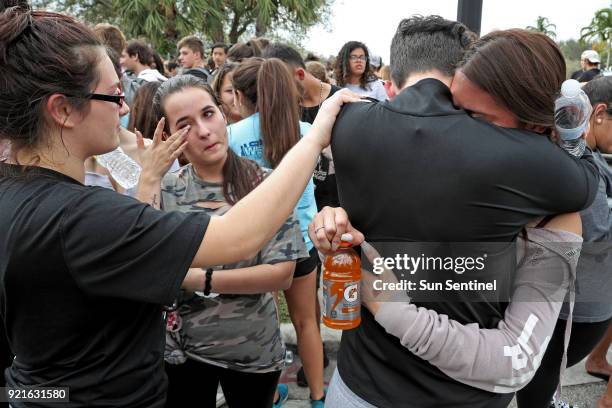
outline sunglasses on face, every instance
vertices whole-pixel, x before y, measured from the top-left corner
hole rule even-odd
[[[93,100],[98,100],[103,101],[112,102],[116,104],[120,107],[122,107],[125,102],[125,96],[124,94],[116,95],[98,94],[96,93],[93,93],[86,95],[86,98]]]
[[[125,95],[123,94],[110,95],[106,94],[91,93],[82,96],[72,95],[65,95],[67,96],[76,98],[105,101],[108,102],[112,102],[116,104],[121,108],[125,102]]]

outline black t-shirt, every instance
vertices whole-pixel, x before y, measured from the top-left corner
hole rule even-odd
[[[601,75],[601,70],[596,68],[594,68],[583,72],[575,78],[578,82],[588,82],[593,79]]]
[[[304,122],[313,123],[319,110],[320,106],[321,105],[317,105],[312,107],[301,107],[301,118],[300,120]],[[330,92],[326,99],[330,97],[342,88],[336,86],[331,84]]]
[[[40,168],[31,169],[24,173],[22,167],[0,164],[0,248],[1,310],[11,347],[16,357],[6,374],[7,384],[13,386],[32,385],[69,388],[71,403],[63,406],[163,407],[167,385],[163,368],[164,332],[162,305],[171,303],[178,294],[183,279],[200,245],[210,217],[201,213],[163,213],[133,199],[100,187],[87,187],[60,173]],[[27,407],[43,406],[28,402]]]
[[[474,118],[453,106],[449,88],[435,79],[425,79],[401,92],[394,100],[380,103],[356,103],[345,106],[335,124],[332,142],[340,202],[346,210],[353,225],[364,233],[368,241],[461,242],[512,242],[527,222],[539,216],[577,211],[591,204],[597,189],[597,169],[590,160],[575,160],[543,136],[520,130],[503,129]],[[416,357],[378,325],[367,310],[362,309],[362,323],[358,328],[343,332],[338,364],[341,377],[353,392],[376,406],[427,407],[505,407],[513,396],[486,392],[455,381],[427,362]],[[454,301],[430,303],[424,305],[463,323],[478,323],[480,327],[494,328],[503,316],[506,304],[499,302],[467,302],[459,292]]]
[[[339,205],[335,174],[329,174],[330,166],[330,161],[325,155],[321,154],[319,160],[318,164],[314,172],[315,196],[316,203],[319,210],[326,206],[338,207]],[[313,123],[320,108],[320,104],[312,107],[301,107],[301,121],[311,123]],[[332,85],[331,86],[330,92],[326,99],[330,97],[342,88]]]

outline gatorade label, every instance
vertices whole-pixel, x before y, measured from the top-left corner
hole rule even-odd
[[[358,282],[340,282],[324,279],[323,286],[324,295],[323,300],[324,305],[323,310],[326,317],[334,320],[343,321],[352,321],[360,318],[360,291]]]

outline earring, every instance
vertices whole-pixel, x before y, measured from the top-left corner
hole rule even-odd
[[[597,124],[601,124],[602,123],[602,119],[597,119],[596,122]]]

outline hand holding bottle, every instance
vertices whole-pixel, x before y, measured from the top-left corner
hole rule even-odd
[[[352,226],[344,209],[340,207],[334,208],[326,206],[319,212],[315,216],[308,229],[309,236],[314,245],[321,254],[328,255],[337,250],[341,240],[341,236],[346,233],[351,234],[352,238],[352,245],[356,246],[360,244],[364,241],[364,235]]]

